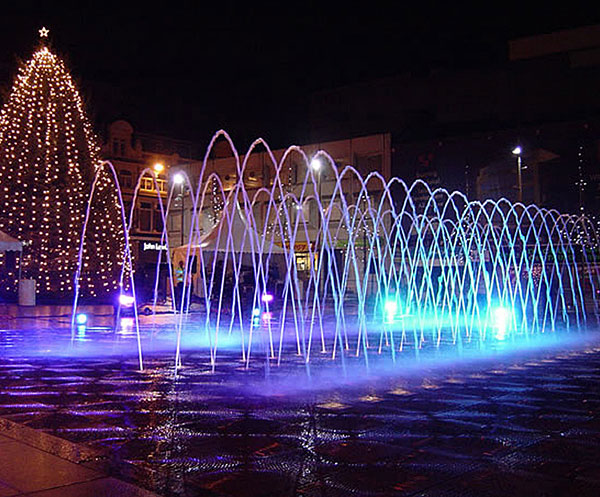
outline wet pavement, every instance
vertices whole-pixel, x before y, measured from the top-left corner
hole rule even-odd
[[[319,384],[317,370],[309,381],[300,363],[272,370],[268,379],[260,361],[245,371],[237,353],[224,351],[216,371],[212,372],[206,352],[185,351],[180,375],[174,379],[172,353],[157,351],[146,356],[144,373],[137,371],[136,353],[88,354],[84,357],[19,353],[25,330],[0,331],[0,417],[106,452],[114,474],[164,495],[275,496],[368,496],[387,495],[458,496],[600,496],[600,337],[593,334],[564,346],[553,345],[434,366],[435,361],[425,362],[418,368],[408,368],[415,357],[395,366],[394,375],[353,378],[354,365],[346,363],[346,372]],[[48,330],[34,334],[40,344]]]

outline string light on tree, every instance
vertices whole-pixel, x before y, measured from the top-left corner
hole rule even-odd
[[[20,67],[9,96],[0,112],[0,204],[4,206],[0,214],[0,229],[25,243],[26,247],[22,261],[22,270],[25,277],[37,279],[38,293],[55,296],[67,296],[73,289],[73,277],[77,261],[77,251],[92,182],[96,172],[101,170],[100,148],[84,110],[84,104],[64,62],[46,46],[49,31],[43,27],[39,30],[40,45],[31,58]],[[120,265],[116,259],[123,253],[123,239],[117,207],[117,199],[107,172],[102,171],[90,217],[88,234],[85,241],[82,288],[87,295],[95,296],[116,288]]]

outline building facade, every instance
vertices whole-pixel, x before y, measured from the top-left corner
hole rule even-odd
[[[166,209],[169,187],[169,177],[172,170],[187,169],[194,163],[193,155],[196,151],[195,146],[190,142],[136,132],[129,122],[122,120],[116,120],[109,125],[102,145],[102,155],[104,159],[110,161],[114,167],[118,177],[126,213],[129,217],[133,205],[133,217],[130,233],[130,243],[136,275],[136,283],[142,293],[154,280],[159,251],[163,251],[162,259],[165,264],[168,259],[166,249],[166,240],[163,235],[164,227],[160,203]],[[150,173],[143,173],[151,169],[156,175],[156,184]],[[134,194],[139,182],[139,187],[135,203],[133,204]],[[174,203],[181,201],[176,197]]]
[[[377,173],[381,179],[373,179],[366,184],[366,191],[372,204],[376,206],[383,196],[383,183],[391,179],[391,138],[389,134],[377,134],[368,136],[301,146],[309,162],[296,152],[289,154],[281,166],[280,177],[289,212],[293,218],[292,224],[299,215],[305,220],[294,241],[295,263],[301,277],[306,276],[317,261],[315,257],[315,244],[321,230],[319,208],[332,208],[329,228],[331,232],[341,224],[341,210],[330,204],[340,202],[340,192],[336,192],[336,171],[339,175],[345,166],[352,165],[363,179],[372,173]],[[210,232],[220,219],[227,196],[238,184],[237,163],[226,141],[216,143],[204,170],[203,181],[199,184],[202,163],[191,163],[186,171],[195,186],[206,192],[201,206],[198,206],[198,225],[201,236]],[[265,149],[257,149],[247,158],[242,154],[240,164],[247,160],[243,181],[244,187],[252,204],[254,227],[259,234],[266,233],[280,246],[290,244],[283,233],[277,232],[277,222],[273,208],[269,209],[270,195],[265,192],[273,187],[276,173],[272,158]],[[183,191],[185,201],[182,209],[179,205],[170,212],[168,228],[170,247],[188,244],[194,210],[191,196],[188,191]],[[365,195],[361,195],[361,181],[353,174],[348,174],[341,180],[341,192],[349,206],[365,200]],[[303,189],[311,168],[310,161],[320,151],[327,152],[333,163],[320,155],[320,166],[317,174],[318,184],[316,189],[312,185],[309,195]],[[347,233],[329,233],[336,241],[336,251],[344,251],[348,246]],[[271,151],[278,165],[286,152],[286,148]],[[292,206],[292,199],[304,198],[302,204]],[[355,248],[362,244],[360,240],[355,242]]]
[[[312,95],[310,113],[311,133],[324,139],[373,133],[383,129],[391,132],[393,151],[392,174],[410,182],[419,178],[429,182],[430,186],[462,191],[470,198],[483,200],[489,196],[517,199],[516,159],[511,152],[517,145],[523,148],[523,200],[567,212],[582,212],[600,216],[600,95],[597,90],[600,83],[600,24],[513,40],[507,44],[506,59],[490,65],[470,68],[431,67],[425,72],[409,73],[317,92]],[[420,206],[427,195],[417,200]]]

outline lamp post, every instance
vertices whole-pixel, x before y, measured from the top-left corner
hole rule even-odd
[[[181,247],[184,243],[184,195],[185,179],[183,174],[179,172],[174,175],[173,180],[176,185],[180,185],[181,187],[180,195],[181,199],[181,224],[180,228],[181,234]]]
[[[522,155],[522,150],[521,146],[517,146],[512,150],[512,154],[516,156],[517,160],[518,186],[518,201],[522,203],[522,160],[521,153]]]

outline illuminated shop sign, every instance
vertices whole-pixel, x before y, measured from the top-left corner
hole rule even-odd
[[[166,245],[154,242],[144,242],[143,245],[143,251],[154,251],[167,250],[167,246]]]

